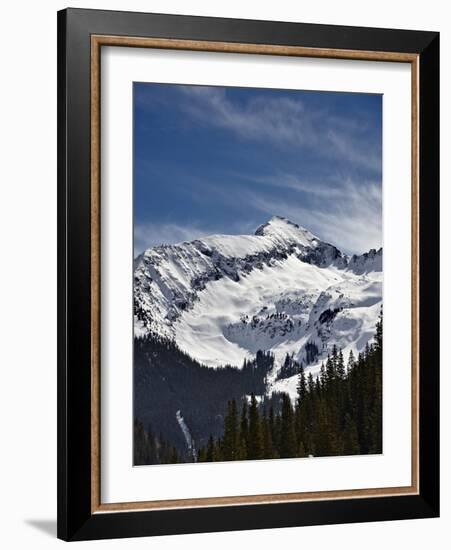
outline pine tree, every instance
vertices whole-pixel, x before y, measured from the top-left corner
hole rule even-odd
[[[321,397],[323,389],[324,389],[325,385],[322,384],[319,376],[318,378],[317,376],[315,384],[316,396],[319,399]]]
[[[329,354],[326,362],[325,375],[325,387],[328,389],[332,386],[335,380],[336,372],[336,360],[331,357],[330,358]],[[336,353],[336,350],[335,346],[334,344],[334,349]]]
[[[247,459],[248,453],[248,412],[247,401],[245,398],[243,401],[242,408],[240,424],[240,435],[239,433],[240,448],[239,452],[241,460]]]
[[[338,360],[338,349],[336,344],[333,344],[331,360],[332,360],[334,372],[336,372],[337,368]]]
[[[257,401],[255,395],[252,393],[251,400],[251,404],[249,410],[249,418],[248,441],[247,447],[248,453],[248,459],[261,459],[263,456],[263,438],[260,418]]]
[[[298,398],[298,406],[303,401],[307,393],[307,386],[305,374],[303,366],[301,366],[300,371],[300,373],[298,377],[297,394]]]
[[[271,425],[270,421],[267,416],[266,411],[264,412],[262,420],[263,442],[263,458],[269,459],[273,458],[273,451],[272,432]]]
[[[222,449],[221,440],[218,438],[215,442],[213,448],[213,461],[219,462],[218,461],[223,461],[223,453]]]
[[[172,447],[171,454],[169,462],[173,464],[175,464],[179,462],[179,456],[176,448],[174,447]]]
[[[282,394],[281,426],[280,447],[280,457],[283,458],[295,457],[297,452],[297,448],[295,431],[294,420],[294,415],[291,403],[291,400],[288,394]]]
[[[330,437],[327,412],[324,400],[320,400],[317,405],[315,413],[315,430],[313,437],[317,456],[330,456]]]
[[[376,325],[376,335],[375,337],[376,347],[378,351],[382,352],[382,341],[383,321],[383,314],[382,307],[381,309],[378,321]]]
[[[133,443],[134,459],[134,465],[141,465],[148,464],[150,460],[149,443],[149,439],[147,434],[142,423],[135,419],[134,424],[134,438]]]
[[[273,450],[278,448],[278,440],[276,428],[276,422],[275,418],[274,407],[271,405],[269,412],[268,423],[269,428],[272,442]]]
[[[338,353],[336,369],[336,375],[339,380],[344,380],[345,376],[345,370],[344,359],[341,347]]]
[[[238,419],[237,408],[235,399],[228,402],[227,414],[224,421],[223,455],[224,460],[228,461],[236,459],[239,452],[239,442]]]
[[[296,456],[300,457],[304,457],[308,456],[304,445],[302,440],[299,442],[298,449]]]
[[[213,462],[215,457],[215,444],[214,439],[212,435],[210,435],[207,446],[206,455],[205,461],[209,462]]]
[[[354,421],[349,414],[346,414],[344,421],[343,440],[343,455],[351,455],[358,454],[360,449],[359,450],[358,435],[356,425]]]
[[[347,374],[351,373],[350,372],[353,368],[355,364],[355,359],[353,351],[352,352],[352,348],[349,353],[347,367]]]
[[[325,366],[324,363],[322,363],[320,369],[320,374],[318,378],[317,377],[317,381],[320,384],[321,388],[325,388],[327,379]],[[330,360],[329,356],[328,355],[328,360]]]

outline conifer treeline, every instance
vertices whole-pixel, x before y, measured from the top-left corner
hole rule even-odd
[[[177,411],[181,411],[196,445],[206,445],[210,433],[216,438],[223,434],[223,418],[227,408],[227,401],[233,399],[240,401],[243,395],[264,394],[267,385],[266,379],[274,364],[274,355],[269,351],[257,351],[255,357],[244,361],[242,368],[227,366],[217,369],[207,368],[179,349],[175,342],[149,335],[145,338],[134,339],[134,419],[141,424],[141,430],[135,429],[134,446],[138,464],[158,464],[163,463],[167,453],[159,450],[165,448],[165,444],[176,448],[179,460],[183,462],[191,462],[193,457],[188,451],[185,437],[177,419]],[[148,434],[143,436],[142,430]]]
[[[181,457],[175,446],[166,441],[162,435],[156,436],[151,429],[146,430],[141,422],[135,419],[134,424],[134,465],[159,464],[167,464],[185,462],[184,457]]]
[[[235,399],[229,400],[224,422],[224,432],[222,437],[216,438],[210,437],[207,445],[199,449],[197,459],[201,462],[317,456],[327,456],[382,453],[382,315],[377,324],[377,329],[374,343],[367,345],[364,352],[355,358],[351,350],[346,366],[342,352],[335,346],[315,381],[310,373],[307,378],[302,367],[299,376],[295,406],[287,394],[279,394],[274,407],[274,398],[268,408],[264,402],[259,404],[253,393],[250,400],[244,399],[238,405]]]

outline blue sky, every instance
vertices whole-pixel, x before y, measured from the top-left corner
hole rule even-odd
[[[347,253],[359,253],[382,246],[382,96],[365,94],[171,85],[164,84],[134,83],[134,217],[135,255],[151,246],[189,240],[214,233],[249,234],[273,215],[283,216],[307,228],[323,239],[334,244]]]

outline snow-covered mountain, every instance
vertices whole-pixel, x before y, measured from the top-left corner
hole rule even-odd
[[[202,364],[211,367],[230,365],[241,367],[244,360],[252,358],[258,350],[272,351],[275,356],[275,368],[270,380],[271,389],[294,392],[294,379],[275,380],[287,353],[315,373],[334,344],[342,348],[346,358],[351,348],[356,355],[373,336],[382,300],[382,249],[351,257],[344,254],[336,247],[321,240],[306,229],[281,217],[274,217],[257,229],[254,235],[216,235],[174,245],[163,245],[148,249],[135,260],[134,289],[135,338],[150,333],[174,340],[180,348]]]

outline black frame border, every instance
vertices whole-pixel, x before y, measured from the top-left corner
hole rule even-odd
[[[78,9],[69,8],[58,12],[58,447],[58,537],[64,540],[82,540],[284,527],[311,525],[438,517],[439,511],[439,33],[430,32],[338,26]],[[91,188],[90,45],[93,34],[293,46],[417,54],[419,58],[419,336],[420,343],[419,432],[420,495],[328,500],[320,501],[241,505],[163,510],[91,513],[91,245],[90,206]]]

